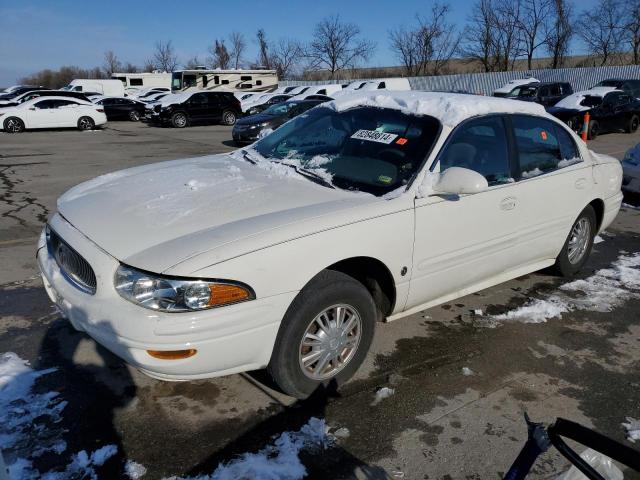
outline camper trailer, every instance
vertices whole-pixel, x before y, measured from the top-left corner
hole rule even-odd
[[[158,87],[171,88],[171,83],[172,75],[171,73],[155,71],[156,72],[138,73],[113,73],[111,76],[112,79],[120,80],[123,84],[125,90],[141,89],[146,88]]]
[[[194,70],[182,70],[173,72],[172,77],[171,89],[175,93],[183,91],[206,90],[212,91],[216,90],[225,91],[247,91],[268,92],[274,90],[278,85],[278,80],[276,70],[214,70],[196,69]]]

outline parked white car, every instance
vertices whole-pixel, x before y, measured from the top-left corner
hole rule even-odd
[[[28,129],[59,128],[71,127],[83,130],[89,130],[106,123],[107,119],[103,109],[93,103],[67,97],[60,97],[49,96],[35,98],[22,103],[16,106],[0,109],[0,123],[4,131],[10,133],[18,133]]]
[[[37,257],[48,294],[74,326],[150,376],[167,380],[188,380],[229,374],[266,367],[283,392],[304,398],[320,384],[333,380],[340,383],[352,376],[367,354],[378,319],[394,320],[554,264],[561,274],[571,276],[586,263],[595,235],[610,224],[620,209],[622,172],[619,160],[590,152],[584,142],[537,104],[459,94],[378,91],[341,97],[298,116],[248,148],[231,153],[152,164],[109,174],[74,187],[57,200],[58,211],[50,220],[39,241]]]
[[[540,83],[540,80],[533,77],[522,79],[515,79],[508,82],[504,85],[494,90],[493,96],[500,97],[507,97],[515,88],[519,86],[526,85],[534,83]]]
[[[622,162],[623,172],[623,178],[622,189],[629,192],[640,194],[640,143],[627,151]]]

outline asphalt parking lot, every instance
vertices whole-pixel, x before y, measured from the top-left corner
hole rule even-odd
[[[106,172],[147,163],[233,150],[229,126],[201,126],[182,130],[152,127],[141,123],[115,122],[94,132],[42,131],[12,135],[0,133],[0,256],[0,352],[13,351],[39,369],[54,367],[58,370],[40,378],[38,388],[57,391],[68,403],[56,428],[71,452],[115,443],[119,451],[104,468],[111,469],[105,478],[118,478],[125,460],[133,460],[147,467],[146,479],[204,474],[246,452],[255,452],[271,442],[273,435],[299,429],[312,417],[324,418],[333,432],[342,429],[335,443],[324,450],[305,452],[302,457],[310,478],[500,479],[526,441],[525,410],[536,421],[552,422],[557,416],[580,422],[631,446],[621,425],[627,417],[640,418],[640,290],[631,284],[609,311],[581,307],[540,324],[497,320],[495,316],[515,309],[529,301],[554,295],[565,281],[545,271],[526,276],[400,320],[379,325],[370,355],[354,380],[339,391],[297,402],[272,390],[261,372],[195,382],[167,383],[153,380],[126,366],[86,336],[73,330],[52,308],[39,280],[34,257],[36,240],[59,195],[73,185]],[[640,251],[640,209],[626,206],[595,249],[581,278],[592,279],[596,272]],[[602,135],[590,145],[593,150],[622,158],[626,150],[640,141],[640,133]],[[567,466],[558,454],[543,455],[530,478],[553,478]],[[393,388],[394,394],[375,404],[375,392],[382,387]],[[56,457],[44,455],[39,461],[45,466],[55,466]],[[639,205],[638,198],[626,198],[628,204]]]

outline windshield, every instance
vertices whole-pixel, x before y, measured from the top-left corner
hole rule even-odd
[[[172,75],[172,87],[171,85],[172,90],[182,90],[182,72],[174,72]]]
[[[618,80],[604,80],[597,84],[596,87],[601,87],[599,86],[606,87],[612,87],[619,88],[621,87],[623,82]]]
[[[282,103],[275,104],[265,109],[263,113],[270,115],[281,115],[286,113],[299,104],[296,102],[284,102]]]
[[[580,105],[588,107],[593,107],[602,104],[603,98],[599,96],[587,95],[586,95],[582,101],[581,100]]]
[[[367,192],[376,195],[382,195],[408,184],[419,169],[439,134],[440,124],[434,117],[406,115],[396,110],[370,107],[361,107],[339,112],[329,108],[319,107],[297,117],[256,143],[253,148],[262,156],[271,161],[293,165],[330,179],[332,185],[342,189]]]
[[[537,87],[527,86],[521,86],[523,87],[518,87],[511,91],[508,96],[510,97],[531,98],[536,97]]]

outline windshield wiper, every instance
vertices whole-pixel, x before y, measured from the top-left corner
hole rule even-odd
[[[294,169],[298,173],[314,182],[319,184],[330,188],[334,189],[337,188],[333,185],[322,176],[310,170],[305,169],[294,164],[283,162],[279,162],[282,164],[290,167]]]
[[[250,156],[247,150],[243,149],[241,151],[242,155],[243,153],[243,158],[247,161],[253,164],[253,165],[257,165],[258,162]]]

